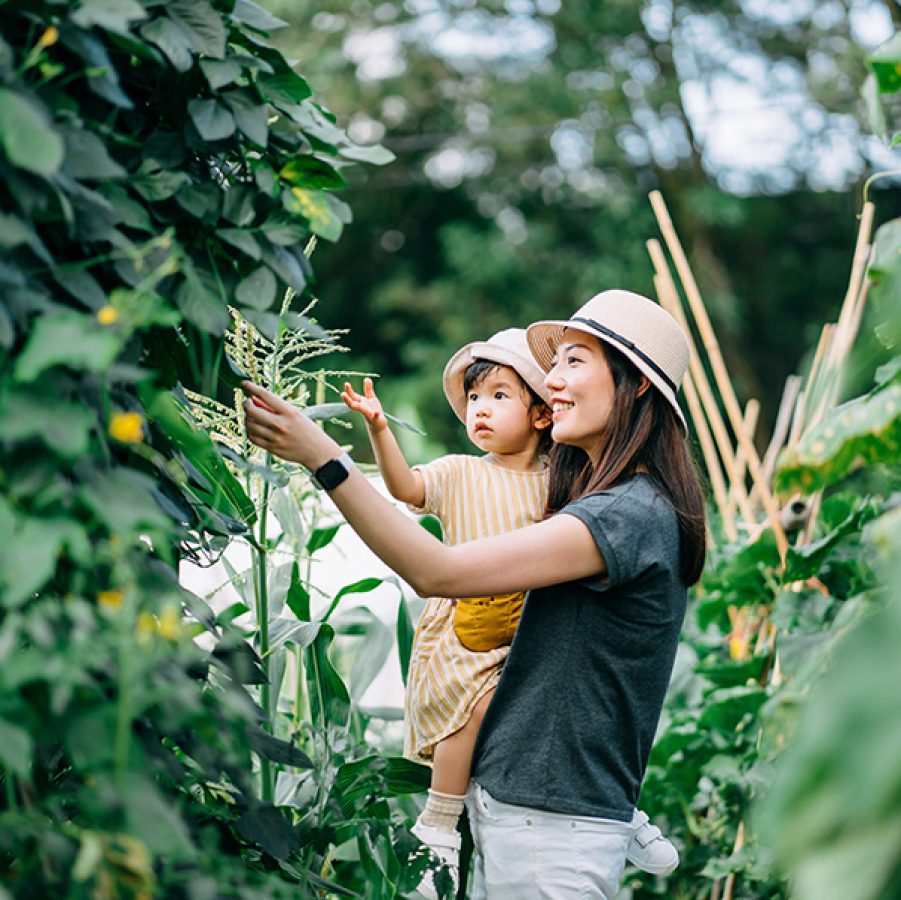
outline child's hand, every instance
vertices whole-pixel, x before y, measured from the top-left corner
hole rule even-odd
[[[350,383],[345,382],[344,389],[341,394],[342,399],[350,409],[362,413],[371,431],[378,432],[387,427],[388,421],[384,414],[382,406],[374,391],[372,380],[367,376],[364,380],[364,396],[355,392]]]

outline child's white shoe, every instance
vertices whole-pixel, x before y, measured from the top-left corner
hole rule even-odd
[[[450,832],[422,824],[418,822],[412,826],[411,831],[425,846],[435,854],[448,869],[453,883],[453,891],[455,896],[459,883],[459,862],[461,843],[461,834],[455,830]],[[422,880],[416,890],[428,900],[440,900],[434,884],[434,870],[430,869],[424,873]]]
[[[636,810],[631,823],[634,829],[626,854],[627,860],[640,869],[652,874],[667,875],[676,869],[679,863],[679,854],[674,845],[661,833],[660,829],[650,823],[647,814],[640,810]]]

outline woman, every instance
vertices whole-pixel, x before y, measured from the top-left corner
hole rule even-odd
[[[337,444],[303,414],[270,393],[247,383],[247,436],[261,447],[310,468],[354,529],[377,555],[424,596],[485,596],[529,590],[515,640],[493,700],[487,710],[475,750],[469,804],[473,835],[479,852],[473,896],[495,899],[613,897],[617,890],[633,825],[632,818],[672,668],[689,586],[701,575],[705,544],[702,494],[686,443],[684,422],[675,395],[688,363],[688,343],[676,321],[651,300],[616,289],[594,296],[570,320],[534,323],[528,330],[531,351],[547,374],[553,414],[548,515],[542,522],[499,536],[450,547],[440,543],[383,499],[341,452]]]

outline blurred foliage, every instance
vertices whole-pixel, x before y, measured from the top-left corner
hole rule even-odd
[[[267,0],[267,6],[292,24],[277,37],[286,54],[302,60],[309,79],[332,105],[347,112],[349,133],[360,141],[381,140],[398,158],[385,169],[349,172],[347,196],[355,209],[354,240],[323,249],[317,268],[330,300],[323,320],[351,329],[347,341],[357,365],[386,375],[381,391],[390,408],[414,405],[436,447],[465,448],[464,435],[441,395],[440,371],[455,348],[500,328],[568,314],[596,291],[615,285],[651,293],[651,269],[643,243],[656,232],[646,193],[661,187],[690,256],[741,397],[762,399],[762,423],[772,422],[786,376],[798,369],[822,322],[835,317],[847,279],[858,199],[843,190],[864,172],[870,150],[855,121],[864,108],[857,92],[866,72],[858,39],[868,32],[889,32],[889,11],[881,1],[790,5],[694,0],[604,3],[525,0],[473,4],[462,0],[334,0],[328,4]],[[756,142],[725,160],[720,146],[733,130],[741,134],[748,93],[760,92]],[[887,219],[901,211],[898,193],[879,184],[879,215]],[[409,443],[411,453],[426,454],[435,447]],[[370,452],[362,432],[358,432],[358,454]]]
[[[892,219],[878,231],[869,273],[876,334],[889,361],[871,374],[876,383],[870,392],[833,410],[781,456],[775,482],[780,489],[823,498],[816,533],[809,543],[790,547],[783,567],[770,531],[735,545],[717,545],[694,595],[668,700],[643,789],[642,804],[681,847],[683,863],[665,883],[639,874],[628,877],[625,895],[632,898],[793,898],[797,900],[893,900],[901,889],[901,823],[897,802],[901,781],[898,752],[901,697],[897,689],[897,649],[901,634],[897,588],[901,478],[901,402],[898,395],[898,304],[883,301],[901,296],[901,272],[896,275],[891,248],[900,221]]]
[[[303,248],[313,234],[334,241],[350,215],[333,193],[351,162],[387,162],[390,152],[352,143],[268,38],[281,21],[249,0],[176,0],[167,4],[96,0],[72,3],[6,2],[0,11],[0,413],[0,783],[0,880],[4,897],[297,897],[352,893],[305,866],[301,815],[260,793],[257,772],[273,766],[295,773],[313,770],[318,762],[276,733],[256,697],[268,665],[239,629],[177,583],[179,558],[211,563],[234,536],[262,527],[239,460],[197,427],[186,407],[186,390],[201,391],[234,409],[236,374],[222,356],[232,306],[273,342],[286,332],[322,339],[318,324],[278,304],[289,287],[307,302],[312,271]],[[310,389],[295,369],[292,399],[303,403]],[[352,743],[342,748],[347,760],[372,754]]]

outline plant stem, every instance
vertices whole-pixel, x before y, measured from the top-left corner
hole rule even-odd
[[[7,801],[8,810],[12,811],[18,808],[14,779],[12,772],[9,768],[7,768],[4,777]]]
[[[133,652],[131,644],[131,634],[124,621],[119,621],[118,672],[118,697],[114,751],[115,767],[115,777],[118,787],[122,789],[128,765],[129,744],[131,727],[131,715],[129,711],[131,671]],[[134,627],[134,615],[128,615],[127,620]]]
[[[271,665],[269,657],[269,622],[267,566],[267,523],[270,486],[268,481],[264,481],[259,516],[258,547],[255,551],[257,564],[256,589],[256,612],[260,653],[265,679],[261,687],[261,704],[266,715],[265,729],[275,732],[272,690],[270,679]],[[272,802],[274,795],[272,766],[270,760],[261,757],[261,796],[264,801]],[[267,467],[271,464],[271,455],[267,453],[265,463]]]

